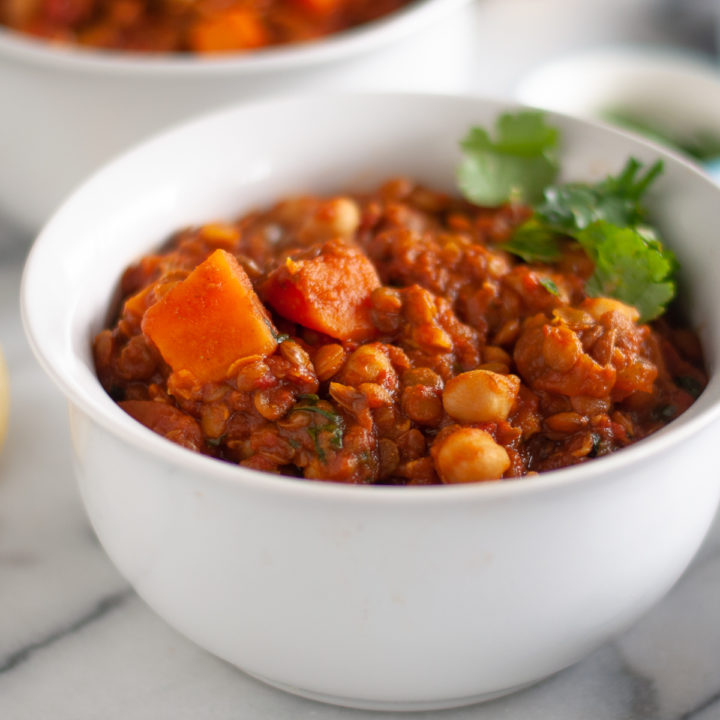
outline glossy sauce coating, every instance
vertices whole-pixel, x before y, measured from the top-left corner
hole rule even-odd
[[[141,259],[123,273],[117,320],[94,339],[97,372],[104,387],[131,415],[155,431],[191,449],[247,467],[320,480],[411,485],[481,481],[521,476],[581,463],[624,447],[657,430],[689,407],[707,382],[696,335],[663,320],[639,325],[637,310],[612,299],[586,297],[584,286],[594,267],[583,251],[568,242],[560,262],[550,266],[526,264],[502,250],[502,244],[530,212],[523,206],[483,209],[401,179],[390,180],[370,194],[329,197],[292,197],[230,223],[181,230],[159,251]],[[229,359],[222,379],[198,378],[204,372],[171,357],[161,335],[148,334],[147,316],[158,303],[168,305],[195,269],[222,261],[229,278],[246,277],[259,300],[238,311],[222,309],[227,331],[264,325],[273,334],[246,355]]]

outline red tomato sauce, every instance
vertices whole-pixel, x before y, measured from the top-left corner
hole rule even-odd
[[[592,262],[576,245],[568,244],[554,266],[526,263],[503,251],[502,245],[531,212],[523,205],[484,209],[402,179],[394,179],[371,193],[330,197],[291,197],[232,222],[185,229],[174,235],[161,250],[145,256],[124,271],[120,285],[121,300],[112,324],[95,338],[93,348],[98,377],[107,391],[128,413],[154,431],[192,450],[246,467],[300,477],[354,483],[418,485],[489,480],[522,476],[582,463],[645,438],[688,409],[707,383],[700,345],[693,332],[661,318],[650,325],[639,323],[637,310],[610,298],[588,298],[584,284],[593,272]]]

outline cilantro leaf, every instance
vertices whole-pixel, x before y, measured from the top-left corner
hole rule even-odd
[[[608,109],[602,114],[604,119],[610,122],[642,135],[655,142],[668,146],[702,162],[707,161],[720,156],[720,135],[708,129],[702,129],[689,135],[682,136],[661,124],[628,110],[621,108]]]
[[[640,313],[640,322],[647,322],[661,315],[666,305],[674,296],[676,288],[672,275],[677,264],[672,253],[661,246],[657,241],[647,238],[643,233],[632,227],[618,227],[604,221],[597,221],[576,235],[576,239],[594,262],[595,270],[585,287],[590,296],[609,296],[636,307]]]
[[[520,226],[501,247],[528,262],[553,263],[561,258],[561,241],[577,241],[595,263],[595,270],[585,287],[590,296],[610,296],[637,307],[644,322],[656,318],[674,296],[676,288],[673,278],[677,265],[674,255],[663,247],[656,232],[647,222],[647,212],[641,200],[650,185],[662,171],[664,165],[659,161],[646,168],[636,158],[630,158],[620,172],[594,184],[577,182],[553,184],[558,168],[557,153],[559,138],[557,130],[545,124],[544,114],[535,110],[501,115],[496,124],[494,140],[484,128],[474,127],[460,144],[465,154],[458,171],[459,186],[466,199],[479,205],[494,206],[509,201],[534,203],[532,217]],[[553,293],[553,284],[543,283],[546,289]]]
[[[642,195],[662,170],[662,162],[657,162],[644,171],[641,163],[632,157],[617,175],[608,177],[596,184],[573,183],[551,186],[545,190],[543,201],[535,206],[532,218],[518,228],[513,237],[501,247],[529,261],[552,263],[559,255],[558,239],[564,237],[573,239],[581,245],[595,264],[595,271],[585,286],[590,296],[610,296],[637,307],[643,322],[651,320],[663,313],[665,305],[674,297],[676,288],[672,276],[678,266],[673,254],[662,246],[655,230],[646,224],[647,213],[641,202]]]
[[[544,277],[539,280],[540,285],[546,289],[549,293],[555,296],[559,296],[560,294],[559,290],[556,284],[552,279],[547,277]]]
[[[459,188],[467,200],[479,205],[493,207],[509,201],[524,202],[533,202],[542,198],[542,191],[555,179],[558,169],[557,149],[559,136],[558,131],[545,123],[544,114],[538,111],[523,111],[516,113],[507,113],[500,116],[496,124],[494,141],[484,128],[473,127],[461,143],[464,156],[457,173]]]
[[[639,225],[646,220],[646,211],[640,203],[640,199],[651,183],[662,171],[662,161],[657,162],[642,175],[643,164],[631,157],[621,172],[616,176],[609,176],[602,181],[593,185],[582,183],[567,183],[546,188],[543,201],[535,207],[535,214],[539,220],[555,228],[557,232],[564,232],[571,235],[578,230],[582,230],[597,221],[605,221],[620,227]]]
[[[504,250],[520,257],[527,262],[537,262],[550,263],[560,258],[560,249],[558,241],[558,233],[554,228],[546,226],[536,219],[531,218],[517,229],[509,240],[500,246]]]

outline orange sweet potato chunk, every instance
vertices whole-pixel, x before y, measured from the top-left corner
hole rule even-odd
[[[223,250],[217,250],[145,312],[142,323],[142,330],[155,344],[165,360],[174,371],[189,370],[199,382],[219,381],[225,377],[230,365],[238,359],[252,355],[270,355],[277,346],[275,331],[247,275],[232,255]]]
[[[189,38],[192,51],[203,53],[226,52],[259,48],[268,45],[271,39],[260,16],[255,12],[249,9],[231,8],[224,11],[211,14],[198,21],[190,28]]]
[[[280,315],[303,326],[323,333],[339,340],[363,341],[377,334],[370,315],[370,294],[381,284],[372,262],[357,248],[336,242],[328,242],[318,256],[302,259],[288,259],[285,264],[271,273],[263,287],[264,298]]]

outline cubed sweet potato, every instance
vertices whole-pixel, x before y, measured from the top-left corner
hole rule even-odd
[[[217,381],[224,378],[231,364],[238,359],[252,355],[270,355],[276,348],[276,332],[246,273],[231,254],[219,249],[214,252],[192,272],[145,312],[142,323],[142,330],[156,345],[164,359],[174,371],[189,370],[199,382]]]
[[[230,8],[222,12],[211,14],[196,23],[191,27],[189,35],[192,50],[201,53],[225,52],[259,48],[265,46],[270,42],[270,38],[261,18],[257,13],[249,9]]]
[[[338,242],[329,242],[324,245],[320,254],[313,257],[290,259],[269,275],[262,290],[267,301],[280,315],[303,326],[341,340],[363,341],[372,338],[376,333],[370,314],[370,296],[373,290],[380,286],[380,280],[370,260],[356,247]]]

